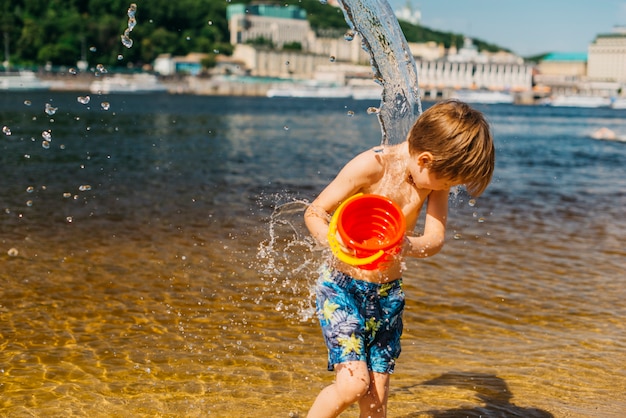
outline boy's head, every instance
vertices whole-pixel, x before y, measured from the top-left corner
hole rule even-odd
[[[474,196],[478,196],[486,189],[492,178],[495,162],[495,150],[489,126],[482,113],[472,108],[465,103],[455,100],[447,100],[437,103],[422,113],[412,127],[408,136],[409,151],[412,157],[424,152],[430,152],[433,157],[428,169],[438,177],[456,181],[465,185],[469,193]]]

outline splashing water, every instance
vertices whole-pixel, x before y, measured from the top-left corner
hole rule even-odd
[[[320,252],[315,242],[309,235],[303,221],[303,215],[309,203],[304,201],[296,200],[291,202],[278,205],[273,211],[269,221],[268,238],[259,244],[255,265],[250,266],[258,271],[264,277],[264,281],[279,294],[287,291],[293,294],[299,294],[304,290],[309,292],[309,298],[295,298],[296,302],[290,302],[289,298],[281,298],[276,305],[276,310],[282,311],[286,318],[295,317],[302,321],[310,319],[314,313],[314,309],[311,303],[313,291],[313,282],[309,280],[317,277],[316,271],[319,267],[319,257],[314,255]]]
[[[121,36],[121,41],[123,45],[127,48],[131,48],[133,44],[133,40],[130,38],[130,34],[133,30],[137,23],[135,15],[136,15],[137,5],[133,2],[128,9],[127,13],[128,17],[127,27],[124,32]]]
[[[343,10],[345,18],[352,31],[360,35],[363,49],[370,54],[375,81],[383,86],[381,106],[376,112],[381,126],[383,145],[403,142],[416,118],[420,115],[422,110],[419,94],[417,71],[415,63],[404,35],[389,3],[383,0],[338,0]]]

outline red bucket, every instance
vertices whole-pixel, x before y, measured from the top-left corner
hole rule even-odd
[[[387,261],[401,250],[402,245],[405,234],[406,224],[402,210],[391,200],[382,196],[371,194],[353,196],[349,199],[338,209],[337,220],[337,230],[345,246],[354,250],[354,256],[358,259],[366,259],[376,255],[380,255],[375,261],[356,266],[368,270],[376,269],[383,262]]]

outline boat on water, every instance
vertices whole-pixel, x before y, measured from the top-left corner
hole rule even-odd
[[[615,98],[611,103],[611,108],[616,109],[626,109],[626,98],[620,97],[619,98]]]
[[[0,73],[0,91],[45,91],[50,89],[50,84],[39,79],[33,71],[20,71],[18,72],[10,72]]]
[[[351,89],[348,87],[329,84],[307,83],[291,83],[268,89],[266,96],[271,98],[276,97],[307,98],[349,98],[352,94]]]
[[[595,140],[611,141],[626,142],[626,136],[617,134],[616,132],[606,127],[602,127],[592,132],[589,136]]]
[[[364,86],[354,86],[350,89],[352,89],[352,98],[356,100],[376,100],[380,101],[382,98],[382,94],[383,90],[382,86],[362,87]]]
[[[514,97],[511,93],[503,91],[479,90],[456,90],[450,97],[469,103],[492,104],[514,104]]]
[[[607,97],[584,95],[558,95],[550,98],[547,102],[548,105],[554,107],[573,107],[590,108],[611,107],[611,99]]]
[[[344,86],[340,85],[313,83],[290,83],[273,88],[268,89],[266,96],[271,97],[310,98],[352,98],[356,100],[381,100],[382,94],[382,86],[354,86],[350,85]]]
[[[127,75],[118,74],[111,76],[105,76],[100,79],[93,81],[90,85],[90,91],[95,94],[128,93],[163,93],[168,91],[166,86],[160,82],[156,76],[152,74],[142,73],[137,74]]]

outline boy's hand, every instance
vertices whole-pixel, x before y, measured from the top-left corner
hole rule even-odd
[[[336,232],[335,236],[338,243],[341,251],[346,254],[351,256],[355,256],[356,255],[356,251],[355,250],[348,247],[346,245],[343,241],[339,233],[340,232]]]

